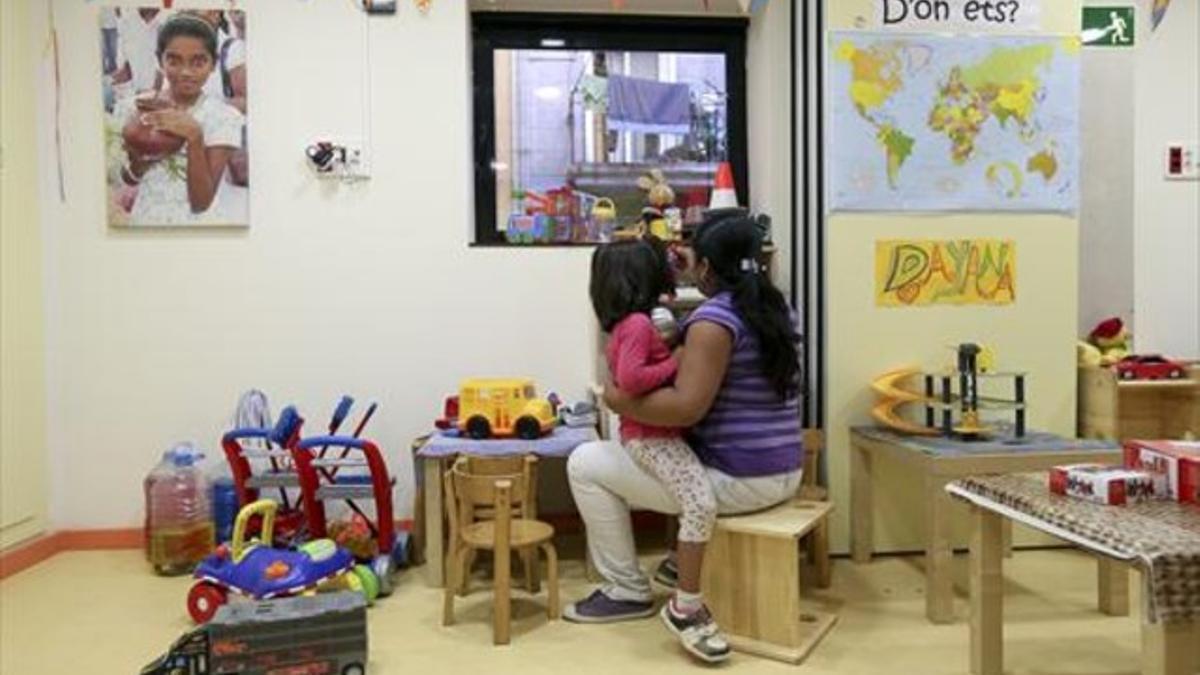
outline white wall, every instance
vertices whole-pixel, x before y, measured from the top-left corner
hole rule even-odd
[[[1142,1],[1135,74],[1136,126],[1134,156],[1135,193],[1134,268],[1135,318],[1135,346],[1138,351],[1164,353],[1179,357],[1200,358],[1200,181],[1174,182],[1163,179],[1167,143],[1177,142],[1200,143],[1200,3],[1193,0],[1175,0],[1157,31],[1150,33],[1149,1]]]
[[[1134,160],[1135,102],[1133,97],[1137,49],[1083,47],[1081,58],[1080,116],[1081,150],[1080,232],[1079,299],[1079,335],[1087,335],[1098,322],[1112,316],[1119,316],[1131,324],[1134,312]],[[1112,5],[1108,0],[1085,0],[1084,5]],[[1148,32],[1136,36],[1135,43],[1148,38]],[[1134,23],[1141,29],[1143,15]]]
[[[772,215],[772,233],[778,250],[774,266],[776,282],[787,295],[792,267],[790,244],[792,215],[790,203],[794,182],[791,170],[791,89],[788,85],[792,78],[790,49],[791,1],[775,0],[753,17],[749,32],[747,53],[748,135],[750,161],[751,203]]]
[[[368,432],[383,443],[399,479],[398,511],[406,516],[411,504],[410,439],[425,431],[460,378],[471,375],[528,375],[568,396],[580,396],[591,378],[591,311],[586,296],[588,249],[510,250],[470,247],[472,178],[468,16],[465,2],[441,0],[423,17],[410,2],[401,2],[399,16],[370,21],[373,134],[370,182],[350,188],[317,183],[302,162],[302,147],[323,135],[361,136],[362,16],[350,2],[263,0],[247,3],[253,190],[249,231],[128,233],[104,226],[97,5],[54,0],[63,52],[63,125],[67,202],[58,203],[50,160],[40,166],[48,271],[49,437],[53,466],[53,518],[59,528],[137,525],[141,514],[140,479],[166,445],[192,438],[214,450],[239,393],[252,386],[266,390],[277,408],[292,401],[309,415],[310,434],[323,427],[335,398],[344,392],[381,403]],[[44,120],[52,119],[52,80],[43,65],[39,102]],[[51,157],[52,126],[38,129],[43,158]],[[46,35],[45,14],[38,14],[32,35]]]
[[[0,2],[0,118],[0,224],[0,385],[0,549],[38,534],[45,529],[48,504],[47,453],[45,430],[45,350],[42,249],[36,195],[37,148],[34,139],[36,124],[34,100],[24,94],[33,89],[33,48],[39,43],[27,30],[31,1]]]

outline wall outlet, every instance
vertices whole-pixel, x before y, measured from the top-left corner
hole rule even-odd
[[[345,174],[352,179],[366,179],[370,177],[369,167],[367,153],[365,145],[359,141],[349,141],[345,143]]]
[[[1172,143],[1167,146],[1165,158],[1165,177],[1170,180],[1200,180],[1200,148],[1197,144],[1177,143]]]
[[[340,180],[350,182],[369,179],[370,175],[366,146],[360,139],[331,137],[322,139],[305,149],[313,168],[321,178]]]

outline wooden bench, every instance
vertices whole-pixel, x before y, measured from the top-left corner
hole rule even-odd
[[[801,540],[822,527],[833,508],[832,503],[798,498],[768,510],[746,515],[720,518],[707,548],[702,579],[702,592],[709,607],[735,650],[795,664],[806,657],[836,622],[837,616],[803,609],[801,601]]]

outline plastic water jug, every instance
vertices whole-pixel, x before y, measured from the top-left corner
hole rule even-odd
[[[210,510],[208,481],[197,463],[203,456],[189,445],[180,445],[164,453],[162,460],[148,475],[144,484],[146,496],[146,538],[147,556],[155,571],[161,574],[183,574],[191,571],[195,565],[212,551],[214,543],[214,528]]]

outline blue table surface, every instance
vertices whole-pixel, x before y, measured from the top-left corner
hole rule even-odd
[[[417,456],[421,458],[441,458],[464,454],[488,456],[499,456],[532,454],[542,457],[567,457],[579,446],[587,442],[598,440],[598,434],[593,427],[577,428],[558,426],[548,436],[535,440],[510,439],[474,440],[467,437],[439,432],[432,436],[424,446],[418,450]]]
[[[912,436],[881,427],[853,427],[852,431],[872,440],[891,443],[920,452],[945,457],[984,455],[1062,452],[1073,451],[1108,453],[1120,450],[1121,446],[1115,442],[1099,440],[1069,438],[1041,431],[1028,431],[1023,438],[1015,438],[1010,427],[1001,427],[996,435],[973,441],[942,437]]]

